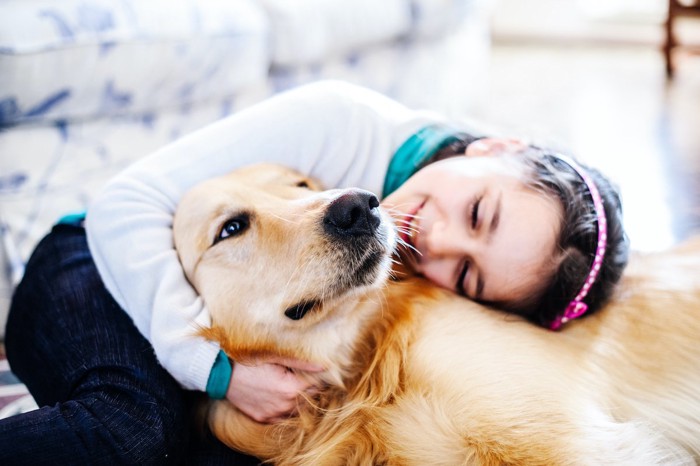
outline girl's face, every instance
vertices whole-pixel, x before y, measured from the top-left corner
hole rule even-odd
[[[388,209],[401,231],[399,235],[407,245],[402,253],[408,266],[440,286],[450,289],[475,300],[498,303],[521,303],[540,293],[551,274],[555,263],[555,249],[563,214],[562,208],[556,200],[527,188],[522,181],[523,168],[511,158],[498,155],[504,146],[488,151],[489,140],[469,145],[466,156],[457,156],[426,166],[382,202],[383,206]]]

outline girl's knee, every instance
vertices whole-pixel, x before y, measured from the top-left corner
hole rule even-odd
[[[156,464],[179,463],[185,455],[189,440],[188,423],[185,409],[177,400],[167,403],[137,394],[130,394],[120,398],[106,397],[102,393],[95,396],[62,404],[65,414],[72,420],[88,445],[90,457],[103,462],[106,456],[111,457],[112,461],[121,464]]]

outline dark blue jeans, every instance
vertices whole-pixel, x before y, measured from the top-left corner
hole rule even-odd
[[[152,348],[103,286],[88,249],[84,229],[78,225],[58,224],[39,244],[28,262],[25,274],[14,295],[6,330],[6,351],[12,370],[28,387],[41,409],[0,420],[0,465],[15,464],[258,464],[255,460],[231,451],[207,434],[199,435],[191,419],[193,394],[182,390],[176,382],[158,363]]]

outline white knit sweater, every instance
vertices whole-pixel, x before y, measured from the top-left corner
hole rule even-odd
[[[413,111],[375,92],[342,82],[326,81],[304,86],[278,95],[185,137],[132,165],[110,182],[89,208],[87,218],[87,235],[90,249],[105,285],[120,306],[130,315],[139,331],[150,341],[161,364],[186,388],[204,391],[219,347],[214,343],[195,336],[195,325],[208,326],[210,318],[206,308],[183,274],[173,243],[172,230],[173,214],[182,195],[200,181],[223,174],[245,165],[264,161],[284,164],[318,179],[327,187],[361,187],[380,194],[390,158],[400,145],[418,129],[441,120],[436,114]]]

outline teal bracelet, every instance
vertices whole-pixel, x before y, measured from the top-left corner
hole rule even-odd
[[[232,365],[224,351],[220,350],[212,367],[206,387],[206,393],[213,399],[225,399],[229,384],[232,372]]]
[[[86,217],[86,212],[81,212],[73,213],[65,215],[59,219],[57,223],[60,224],[79,226],[83,223]]]

